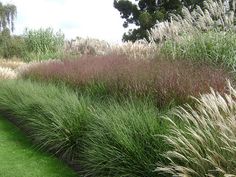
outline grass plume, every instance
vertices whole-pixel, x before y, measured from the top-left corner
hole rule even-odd
[[[13,70],[11,68],[1,67],[0,65],[0,79],[15,79],[17,77],[17,73]]]
[[[182,124],[176,124],[169,118],[167,118],[172,126],[171,135],[165,137],[166,141],[173,149],[163,155],[169,160],[169,165],[159,165],[156,170],[165,174],[169,174],[177,176],[193,176],[191,177],[200,176],[236,176],[236,159],[235,161],[236,153],[236,121],[235,117],[236,105],[236,91],[229,83],[228,90],[229,88],[229,93],[222,96],[220,93],[212,90],[210,94],[202,95],[200,99],[195,98],[198,104],[194,108],[188,105],[185,107],[179,107],[174,113]]]

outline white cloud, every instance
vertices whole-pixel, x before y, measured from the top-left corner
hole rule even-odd
[[[45,28],[50,26],[56,30],[61,29],[65,34],[67,38],[73,38],[77,36],[86,37],[92,37],[114,42],[121,41],[122,35],[125,31],[122,26],[122,20],[120,17],[119,13],[113,6],[113,0],[47,0],[2,0],[3,3],[12,3],[16,5],[18,11],[18,15],[16,23],[16,33],[20,35],[26,27],[36,29],[41,27]]]

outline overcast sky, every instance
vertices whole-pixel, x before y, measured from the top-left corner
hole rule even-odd
[[[74,38],[77,36],[84,37],[91,37],[105,40],[111,42],[121,42],[122,35],[125,31],[122,25],[122,21],[123,21],[120,17],[119,13],[113,6],[113,0],[1,0],[4,4],[11,3],[17,6],[18,13],[15,25],[15,34],[22,34],[25,28],[36,29],[41,28],[52,27],[56,31],[60,29],[63,31],[67,39]]]

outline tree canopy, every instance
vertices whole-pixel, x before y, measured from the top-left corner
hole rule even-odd
[[[8,4],[4,5],[0,2],[0,31],[2,31],[6,29],[8,29],[12,31],[14,31],[14,21],[16,17],[17,13],[17,11],[16,6],[12,4]]]
[[[180,14],[183,6],[189,7],[190,11],[195,8],[196,4],[202,6],[203,2],[203,0],[151,0],[114,0],[114,6],[120,13],[121,17],[125,20],[123,24],[125,28],[129,27],[130,24],[134,24],[138,27],[134,29],[130,29],[129,32],[124,34],[123,36],[123,40],[126,41],[135,41],[139,39],[148,38],[147,30],[151,29],[156,23],[157,19],[159,21],[163,21],[168,19],[168,15],[171,13],[178,14]]]

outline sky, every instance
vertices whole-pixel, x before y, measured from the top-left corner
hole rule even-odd
[[[113,7],[113,0],[1,0],[2,4],[11,3],[17,6],[17,17],[15,23],[15,34],[22,34],[25,28],[32,29],[46,28],[49,27],[53,28],[56,33],[60,28],[65,35],[66,39],[71,39],[77,37],[77,36],[86,38],[87,37],[95,38],[108,41],[109,42],[121,42],[122,36],[126,30],[122,27],[123,21],[121,18],[118,10]]]

